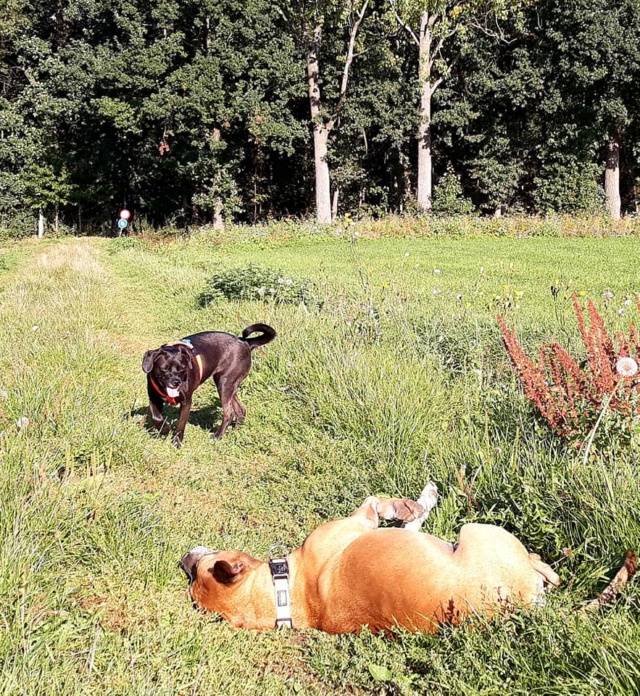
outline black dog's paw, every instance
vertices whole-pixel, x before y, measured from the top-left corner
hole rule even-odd
[[[179,450],[182,446],[182,437],[178,435],[175,435],[172,440],[172,444]]]

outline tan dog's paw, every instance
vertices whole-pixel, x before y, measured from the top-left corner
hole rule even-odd
[[[396,519],[403,522],[410,522],[420,518],[424,513],[425,511],[422,505],[410,499],[406,498],[396,500],[393,505]]]

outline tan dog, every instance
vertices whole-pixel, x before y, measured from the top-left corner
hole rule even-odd
[[[359,632],[364,625],[376,633],[400,625],[412,630],[435,632],[441,623],[457,624],[472,613],[490,616],[500,607],[531,606],[542,602],[546,585],[558,586],[559,576],[536,555],[528,553],[520,541],[499,526],[466,523],[462,528],[456,545],[417,531],[437,501],[436,485],[430,482],[417,502],[407,499],[384,499],[369,497],[350,517],[324,524],[311,533],[302,545],[286,558],[270,565],[239,551],[214,551],[198,546],[183,557],[181,564],[191,581],[190,594],[195,604],[205,610],[218,613],[234,627],[264,630],[276,627],[276,618],[296,628],[315,628],[331,633]],[[404,521],[404,528],[378,528],[381,519]],[[288,589],[283,579],[286,569],[281,567],[287,559],[288,563]]]

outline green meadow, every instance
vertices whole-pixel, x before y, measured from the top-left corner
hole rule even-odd
[[[640,694],[640,584],[636,579],[608,611],[588,615],[579,608],[602,590],[630,547],[640,552],[640,485],[637,450],[594,449],[589,460],[550,434],[520,391],[501,341],[495,315],[503,314],[532,356],[543,341],[557,340],[579,359],[582,350],[570,295],[594,299],[612,331],[639,320],[634,297],[640,291],[639,238],[351,237],[344,235],[199,234],[184,239],[68,239],[4,243],[0,256],[0,694],[590,694]],[[236,630],[192,608],[178,559],[195,545],[242,549],[262,559],[275,542],[295,548],[317,524],[348,514],[372,493],[416,497],[429,479],[437,483],[441,498],[424,529],[452,541],[464,521],[500,523],[556,569],[564,584],[540,610],[510,614],[432,635],[329,636],[315,631],[256,633]],[[253,367],[240,392],[248,420],[219,441],[211,437],[221,415],[214,385],[199,388],[181,451],[149,429],[145,381],[140,362],[145,350],[199,330],[222,330],[237,334],[253,322],[267,322],[279,332],[276,340],[255,353]],[[276,303],[269,296],[253,301],[218,301],[203,307],[198,300],[213,274],[251,264],[276,269],[286,279],[309,281],[313,300],[304,305]]]

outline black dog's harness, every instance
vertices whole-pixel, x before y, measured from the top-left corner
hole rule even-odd
[[[165,349],[170,349],[182,345],[186,346],[190,349],[195,360],[198,371],[198,382],[201,381],[203,372],[202,357],[196,348],[194,347],[189,339],[182,339],[171,343],[165,344],[160,348]],[[152,386],[159,396],[173,406],[177,405],[176,398],[170,396],[162,390],[150,374],[149,379]]]

